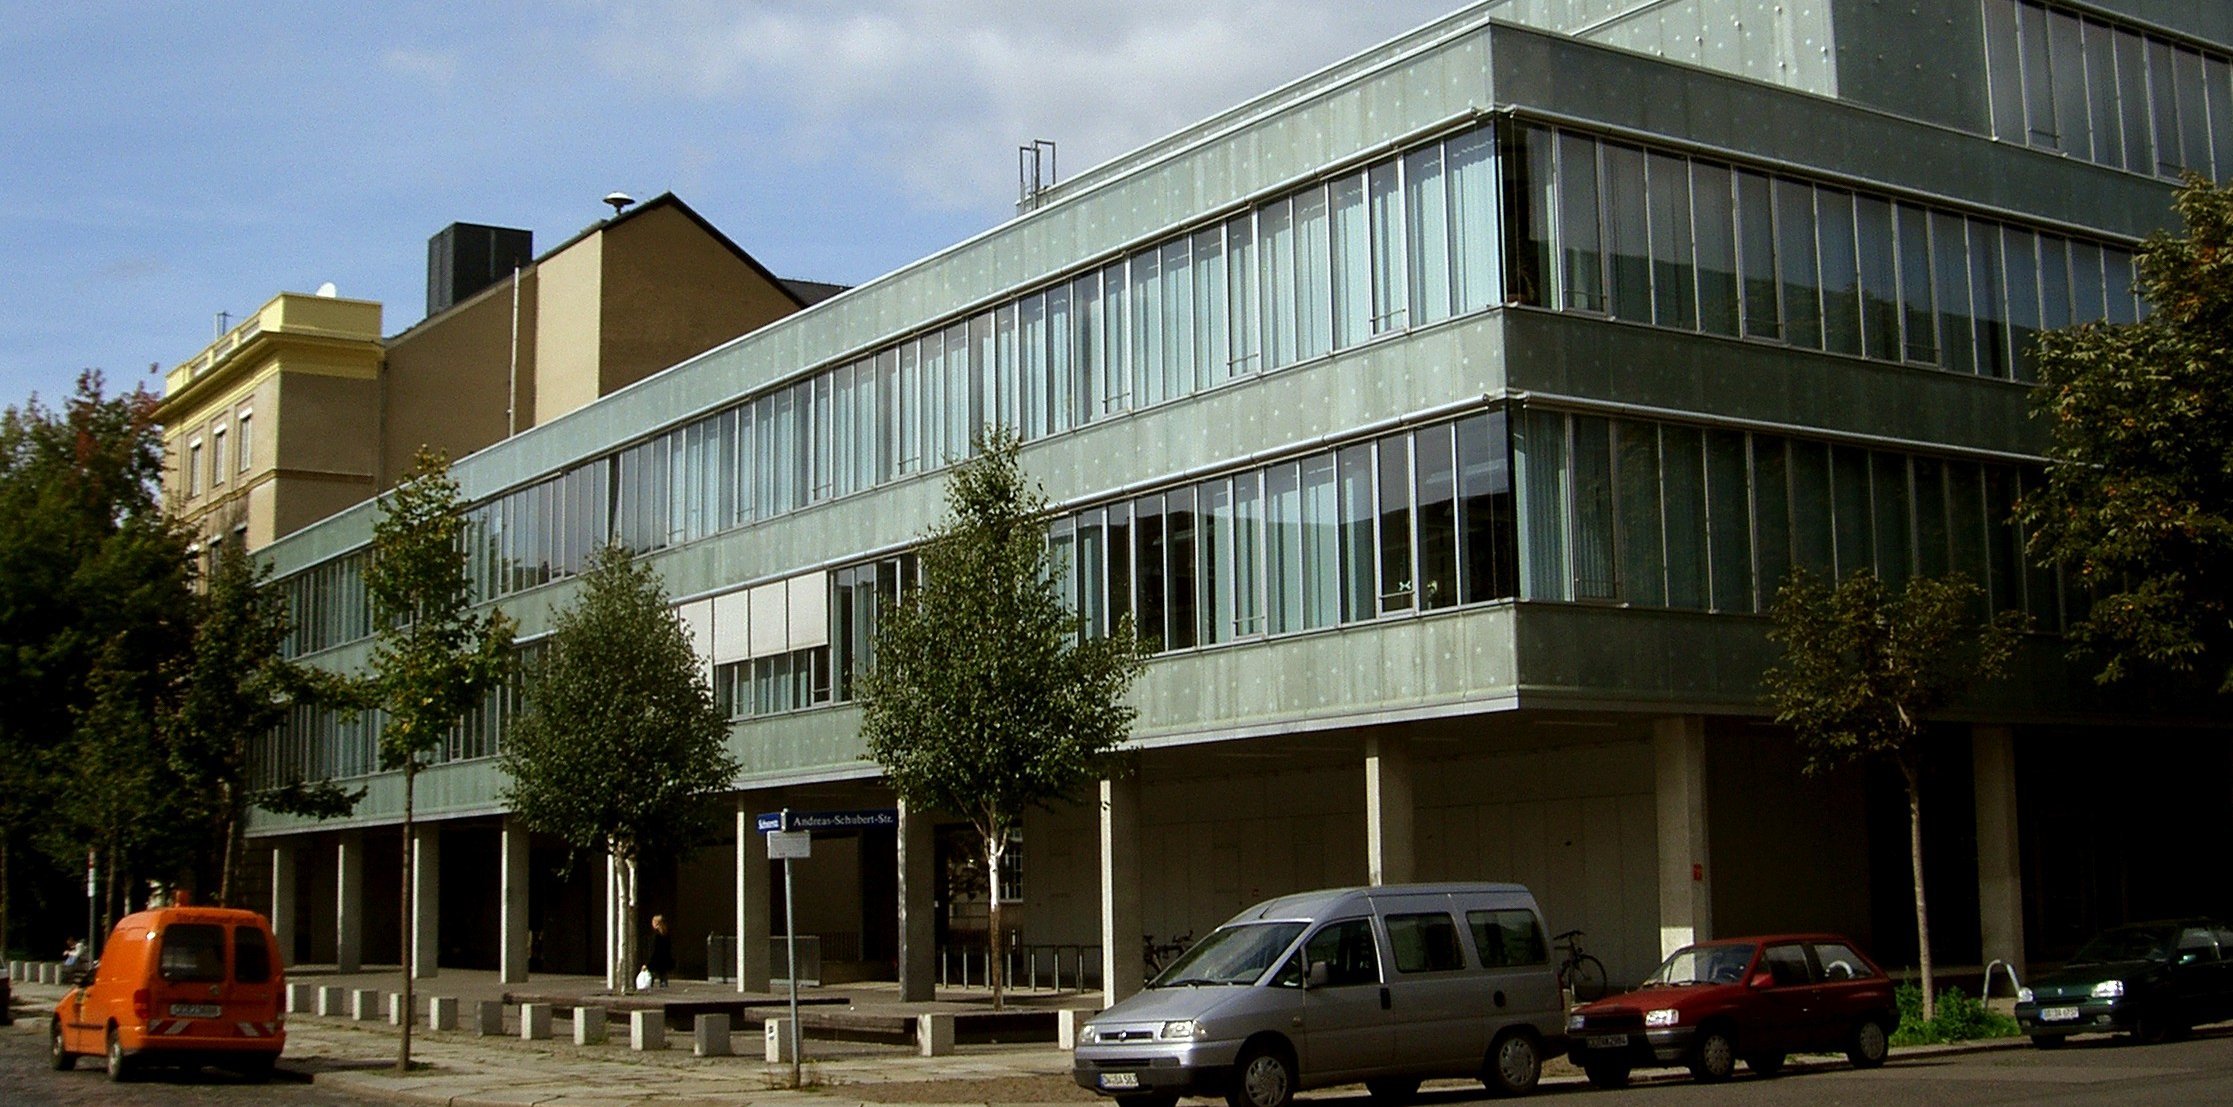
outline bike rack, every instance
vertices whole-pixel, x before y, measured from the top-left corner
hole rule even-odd
[[[1996,969],[2003,971],[2009,981],[2009,998],[2015,998],[2021,993],[2021,985],[2014,965],[2007,960],[1995,958],[1986,966],[1981,987],[1981,998],[1991,998],[1993,978]]]

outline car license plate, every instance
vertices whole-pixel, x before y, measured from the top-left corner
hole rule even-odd
[[[219,1018],[222,1013],[221,1006],[212,1004],[171,1004],[170,1015],[179,1018]]]
[[[2048,1022],[2074,1021],[2078,1019],[2080,1015],[2079,1009],[2072,1007],[2042,1008],[2038,1014],[2039,1021]]]
[[[1139,1085],[1139,1078],[1137,1073],[1129,1072],[1110,1072],[1101,1074],[1099,1078],[1100,1087],[1106,1089],[1137,1089]]]
[[[1627,1048],[1629,1038],[1624,1035],[1612,1035],[1610,1036],[1591,1036],[1585,1039],[1587,1047],[1594,1050],[1618,1050]]]

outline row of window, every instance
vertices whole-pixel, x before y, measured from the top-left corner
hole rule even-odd
[[[203,494],[205,476],[209,490],[213,492],[222,487],[231,472],[247,473],[253,464],[253,412],[242,409],[229,425],[222,418],[209,427],[207,434],[208,447],[206,457],[203,438],[197,436],[188,441],[179,476],[181,492],[189,499]],[[229,460],[227,455],[228,439],[237,439],[237,456]],[[230,433],[236,427],[238,436]]]
[[[256,787],[277,787],[290,782],[348,778],[372,774],[379,765],[379,744],[386,717],[384,709],[368,708],[353,712],[309,706],[298,707],[251,752],[251,778]],[[511,722],[524,708],[529,674],[546,653],[547,639],[517,645],[515,678],[491,691],[453,727],[447,739],[432,752],[433,764],[494,757]]]
[[[2032,338],[2039,331],[2099,319],[2128,323],[2138,317],[2132,257],[2125,249],[1802,180],[1541,127],[1516,126],[1505,149],[1506,213],[1512,224],[1511,288],[1515,302],[1602,314],[1626,320],[2004,378],[2032,380]]]
[[[2189,170],[2214,178],[2233,174],[2233,59],[2039,0],[1984,0],[1985,42],[1993,128],[1996,137],[2143,174],[2175,177]]]

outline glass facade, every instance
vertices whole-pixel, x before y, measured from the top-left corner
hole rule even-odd
[[[2139,173],[2172,177],[2191,171],[2213,179],[2233,173],[2233,57],[2102,19],[2094,13],[2028,0],[1984,0],[1986,56],[1993,130],[1996,137]]]

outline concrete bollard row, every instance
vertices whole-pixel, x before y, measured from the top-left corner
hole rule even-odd
[[[357,989],[352,992],[351,1003],[351,1017],[356,1021],[375,1021],[381,1016],[381,993],[375,989]]]
[[[789,1063],[792,1059],[790,1028],[791,1020],[786,1017],[769,1017],[764,1024],[764,1056],[767,1063]]]
[[[949,1056],[954,1052],[954,1017],[950,1014],[925,1013],[917,1016],[917,1043],[919,1056],[927,1057]]]
[[[1076,1009],[1062,1009],[1057,1012],[1057,1048],[1063,1051],[1076,1051],[1079,1032],[1085,1023],[1095,1012]]]
[[[630,1013],[630,1045],[632,1050],[640,1052],[665,1050],[666,1046],[664,1012],[657,1010],[635,1010]]]
[[[286,1011],[291,1014],[309,1014],[315,1012],[317,991],[316,986],[302,983],[289,983],[286,992]]]
[[[428,1027],[433,1030],[442,1031],[452,1031],[458,1028],[460,1000],[455,997],[435,996],[428,999]]]
[[[497,1000],[482,1000],[475,1003],[475,1031],[480,1036],[500,1036],[504,1034],[503,1019],[503,1004]]]
[[[520,1015],[520,1037],[524,1040],[548,1040],[551,1036],[552,1005],[547,1003],[524,1003],[519,1005]]]
[[[339,1017],[346,1013],[346,991],[341,986],[318,986],[316,996],[316,1014],[328,1017]]]
[[[731,1038],[731,1017],[725,1013],[703,1013],[695,1016],[693,1052],[698,1057],[733,1056]]]
[[[575,1044],[581,1046],[604,1044],[607,1040],[607,1012],[605,1008],[596,1006],[576,1006],[573,1012],[573,1039]]]

